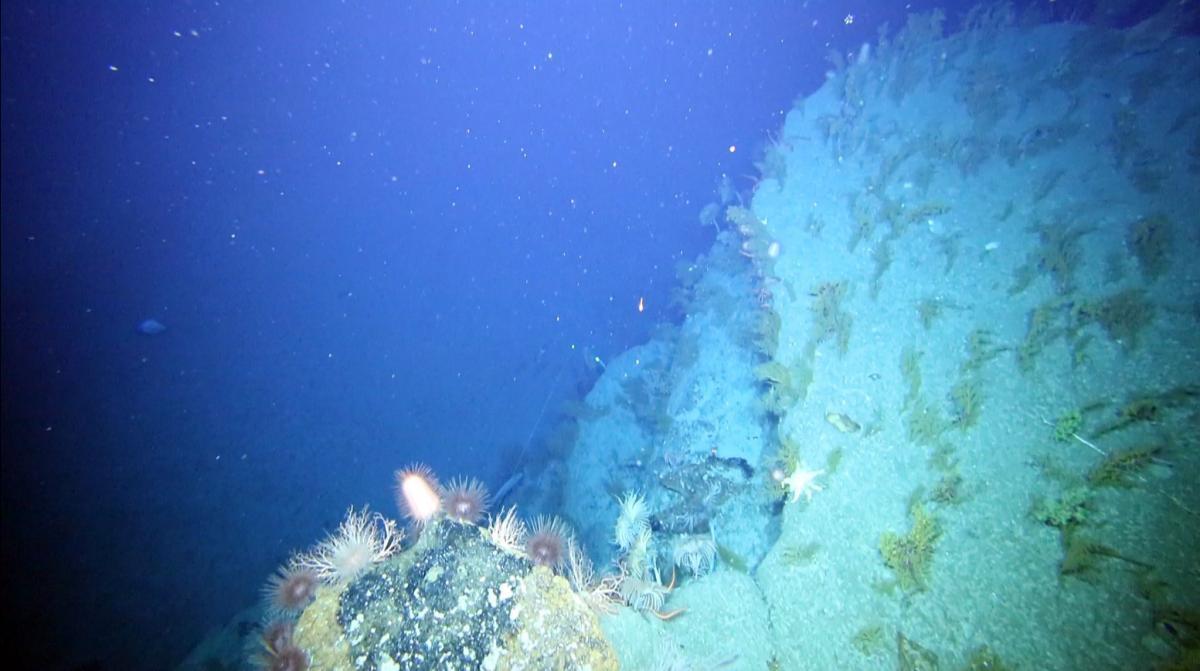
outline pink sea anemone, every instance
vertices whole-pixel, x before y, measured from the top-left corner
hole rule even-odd
[[[290,564],[279,569],[269,578],[264,590],[269,609],[282,615],[294,615],[303,609],[314,597],[320,580],[315,571]]]
[[[270,656],[266,668],[270,671],[307,671],[310,665],[309,658],[304,650],[293,644],[288,644]]]
[[[455,479],[450,481],[445,489],[443,500],[447,516],[457,521],[474,524],[478,522],[487,508],[489,497],[486,487],[478,479]]]
[[[567,549],[570,532],[565,523],[557,517],[548,517],[540,516],[535,519],[525,545],[527,557],[535,564],[558,570],[563,564]]]
[[[442,509],[441,489],[431,469],[424,464],[413,464],[406,468],[395,472],[395,490],[398,506],[413,525],[419,528],[431,522]]]
[[[291,622],[284,620],[278,620],[272,622],[265,627],[261,634],[261,638],[262,644],[272,656],[292,645],[294,627]]]

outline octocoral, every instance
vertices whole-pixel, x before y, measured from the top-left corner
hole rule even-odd
[[[880,541],[880,551],[886,565],[895,573],[901,587],[906,591],[922,591],[927,585],[935,545],[941,533],[936,520],[924,510],[923,506],[917,505],[912,510],[913,525],[910,531],[903,536],[890,532],[884,534]]]
[[[501,549],[514,554],[520,554],[528,532],[524,523],[517,517],[515,507],[510,507],[507,512],[501,511],[491,517],[488,529],[488,533],[492,544]]]
[[[1151,465],[1162,450],[1162,446],[1157,444],[1150,444],[1129,449],[1111,452],[1106,457],[1104,461],[1090,471],[1088,475],[1088,482],[1094,486],[1108,486],[1125,487],[1130,486],[1130,479],[1139,471]]]
[[[1091,493],[1090,489],[1084,486],[1077,486],[1066,490],[1058,499],[1043,499],[1036,504],[1032,512],[1033,517],[1044,524],[1064,530],[1070,530],[1085,523],[1090,516],[1090,503]]]

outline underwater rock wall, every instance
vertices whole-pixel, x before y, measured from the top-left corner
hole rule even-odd
[[[1195,187],[1200,169],[1200,77],[1196,40],[1062,24],[1021,27],[999,6],[968,19],[967,30],[942,39],[940,15],[915,17],[901,34],[866,51],[790,114],[751,208],[779,256],[770,260],[772,307],[781,323],[778,349],[763,353],[800,381],[776,426],[781,446],[796,445],[797,458],[825,470],[824,488],[807,507],[785,506],[781,536],[756,576],[772,608],[777,650],[784,667],[871,668],[917,644],[952,669],[993,654],[1015,666],[1102,668],[1135,664],[1152,650],[1166,662],[1187,647],[1157,621],[1167,611],[1196,608],[1198,595],[1185,567],[1196,548],[1168,530],[1195,523],[1197,457],[1188,426],[1197,418],[1197,269],[1186,258],[1198,250]],[[1112,460],[1138,464],[1140,485],[1127,491],[1091,484],[1087,504],[1097,517],[1084,527],[1052,528],[1030,512],[1036,501],[1074,487]],[[1130,403],[1145,396],[1173,406],[1150,422],[1133,422],[1109,432]],[[1082,407],[1090,418],[1063,440],[1054,440],[1055,419]],[[1149,442],[1174,456],[1157,463],[1135,454]],[[1070,564],[1078,553],[1089,554],[1087,576]]]
[[[749,203],[726,203],[714,251],[680,272],[685,323],[653,341],[671,346],[641,383],[649,393],[587,399],[596,412],[580,419],[581,437],[567,466],[576,479],[564,495],[572,518],[590,519],[596,538],[629,512],[613,500],[627,492],[641,493],[656,577],[679,571],[664,608],[688,610],[670,622],[604,620],[623,662],[657,649],[744,669],[738,649],[766,650],[773,668],[1000,668],[1109,668],[1194,658],[1200,596],[1196,590],[1194,529],[1200,504],[1200,460],[1193,428],[1200,423],[1200,278],[1196,183],[1200,183],[1200,63],[1196,38],[1171,36],[1170,14],[1125,31],[1069,24],[1022,25],[1006,4],[976,9],[947,37],[941,12],[912,17],[905,29],[834,63],[827,84],[794,108],[761,164],[763,174]],[[737,602],[735,609],[766,609],[771,627],[737,645],[705,631],[727,601],[707,607],[700,588],[730,580],[750,575],[760,595]],[[621,464],[595,457],[620,422],[639,422],[637,459]],[[682,571],[676,548],[709,542],[717,567],[695,574]],[[693,430],[705,420],[721,427],[711,433]],[[615,549],[619,563],[634,551]]]

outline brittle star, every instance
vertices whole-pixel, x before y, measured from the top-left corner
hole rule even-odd
[[[667,621],[681,614],[686,611],[686,607],[684,607],[663,613],[653,609],[651,612],[662,621]],[[671,579],[669,585],[666,586],[666,592],[669,593],[673,590],[676,580],[676,571],[673,566]]]

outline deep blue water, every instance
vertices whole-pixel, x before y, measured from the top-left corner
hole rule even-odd
[[[179,660],[204,633],[255,601],[260,582],[293,551],[320,537],[350,504],[368,504],[392,515],[391,471],[415,460],[497,486],[514,471],[553,457],[546,450],[560,404],[585,392],[601,361],[645,340],[655,325],[679,318],[668,306],[677,266],[707,249],[714,235],[697,218],[724,175],[737,190],[751,187],[761,152],[794,100],[822,83],[829,48],[847,52],[931,3],[687,3],[288,3],[8,3],[2,9],[3,509],[4,592],[9,615],[21,614],[27,651],[50,669],[96,662],[100,668],[161,668]]]

